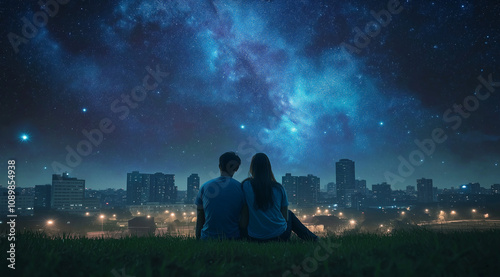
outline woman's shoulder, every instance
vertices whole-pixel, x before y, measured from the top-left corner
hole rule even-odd
[[[276,189],[282,190],[284,191],[285,190],[283,185],[277,182],[275,182],[274,184],[273,182],[273,187],[277,188]]]
[[[243,185],[248,184],[246,185],[251,185],[251,182],[252,178],[250,177],[245,179],[240,183]]]

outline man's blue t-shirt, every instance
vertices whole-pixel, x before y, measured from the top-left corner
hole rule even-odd
[[[287,229],[287,223],[281,212],[281,207],[288,207],[289,203],[283,186],[275,186],[272,190],[273,205],[265,211],[256,208],[254,204],[255,196],[250,181],[243,182],[243,188],[249,212],[248,235],[253,238],[260,239],[267,239],[276,237],[282,234]]]
[[[224,238],[240,238],[239,223],[240,215],[244,202],[244,197],[241,188],[241,183],[230,177],[222,176],[207,182],[202,185],[194,203],[198,206],[203,206],[205,217],[205,222],[201,231],[201,239],[206,239],[211,238],[215,239]]]

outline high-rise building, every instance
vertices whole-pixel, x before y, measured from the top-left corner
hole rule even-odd
[[[306,176],[292,176],[291,173],[286,173],[286,175],[282,177],[282,183],[287,193],[288,201],[290,205],[313,206],[317,204],[319,200],[320,194],[320,178],[310,174]]]
[[[298,190],[297,186],[298,184],[298,177],[296,176],[292,176],[291,173],[286,173],[282,178],[282,184],[284,187],[287,194],[287,197],[290,205],[297,205],[297,194]]]
[[[297,204],[301,206],[315,206],[318,202],[320,190],[320,178],[315,176],[311,174],[306,175],[308,176],[299,176],[297,180]]]
[[[133,171],[132,173],[127,173],[127,205],[140,205],[149,201],[150,191],[150,174],[142,174],[137,171]]]
[[[389,205],[391,202],[391,192],[392,192],[390,184],[388,184],[385,182],[381,183],[383,184],[376,184],[372,185],[372,196],[374,199],[377,205],[383,205],[381,206]]]
[[[36,185],[35,188],[34,207],[35,211],[45,210],[49,210],[51,207],[51,187],[50,183],[45,185]]]
[[[428,179],[422,178],[421,179],[417,179],[417,201],[421,203],[429,203],[433,202],[434,199],[433,194],[433,183],[432,179]]]
[[[195,199],[198,193],[200,186],[200,179],[198,175],[193,173],[187,179],[187,193],[185,203],[190,204],[194,204]]]
[[[165,203],[175,203],[177,199],[177,186],[175,186],[175,175],[171,174],[156,173],[154,174],[139,173],[138,171],[134,171],[131,173],[127,173],[127,205],[141,205],[148,202]]]
[[[175,184],[175,175],[171,174],[156,173],[150,175],[150,196],[148,202],[169,203],[176,203],[177,192]]]
[[[54,174],[52,176],[51,201],[51,207],[52,209],[70,212],[82,212],[84,209],[85,183],[85,180],[81,180],[76,178],[69,177],[69,173],[63,173],[62,175]]]
[[[366,195],[366,180],[355,180],[355,193],[359,193],[363,195]]]
[[[351,207],[352,204],[350,199],[355,190],[355,165],[354,161],[347,159],[342,159],[336,163],[336,174],[337,196],[339,206],[344,207]]]

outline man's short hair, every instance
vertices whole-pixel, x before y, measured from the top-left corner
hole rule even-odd
[[[227,172],[227,166],[229,165],[231,170],[237,171],[239,167],[241,164],[241,160],[239,156],[234,152],[227,152],[223,154],[222,154],[219,159],[219,168],[223,171]]]

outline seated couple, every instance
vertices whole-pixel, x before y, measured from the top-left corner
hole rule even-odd
[[[276,181],[272,171],[269,159],[264,153],[257,153],[252,159],[249,172],[250,176],[241,183],[232,178],[233,174],[237,171],[241,163],[241,159],[233,152],[227,152],[220,156],[219,161],[220,177],[209,181],[202,185],[196,198],[195,203],[197,207],[196,239],[247,239],[260,242],[275,241],[288,241],[293,230],[300,239],[315,241],[319,238],[307,229],[288,208],[287,196],[284,187]]]

